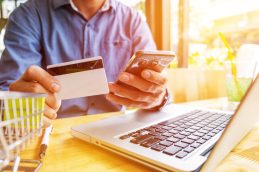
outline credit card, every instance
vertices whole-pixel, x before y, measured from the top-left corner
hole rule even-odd
[[[62,87],[61,91],[57,93],[57,97],[62,100],[69,99],[84,97],[105,94],[107,94],[109,91],[107,79],[103,63],[102,57],[98,56],[99,57],[95,57],[79,60],[73,61],[57,64],[47,66],[47,71],[53,76],[57,78],[60,82]]]

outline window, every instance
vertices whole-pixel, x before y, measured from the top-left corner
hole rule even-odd
[[[23,3],[28,0],[2,0],[0,1],[1,3],[1,18],[8,18],[8,17],[12,11],[22,3]]]
[[[135,9],[140,13],[144,20],[145,18],[146,20],[145,11],[145,0],[117,0],[119,1],[126,5]]]
[[[171,0],[171,8],[172,14],[171,18],[172,22],[172,36],[171,40],[172,44],[172,49],[180,51],[187,50],[188,52],[186,56],[180,58],[187,58],[190,67],[204,66],[213,68],[218,67],[227,59],[228,51],[222,40],[225,37],[235,56],[235,54],[242,44],[250,43],[255,44],[259,44],[259,1],[257,0],[250,0],[249,2],[245,0],[191,0],[180,0],[182,4],[179,4],[179,0]],[[182,46],[180,41],[184,37],[187,42],[185,49],[179,49],[179,46]],[[183,28],[179,26],[181,22],[185,24]],[[183,14],[181,14],[179,9],[183,9]],[[178,28],[185,29],[180,31]],[[177,54],[185,54],[179,52]],[[182,17],[180,20],[178,16]]]
[[[4,27],[5,27],[7,20],[11,12],[22,3],[23,3],[28,0],[0,0],[0,54],[2,54],[3,49],[4,51],[4,46],[3,39],[5,31]]]

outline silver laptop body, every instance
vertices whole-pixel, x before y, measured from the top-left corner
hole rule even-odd
[[[214,114],[222,114],[228,117],[234,113],[223,111],[205,109],[180,105],[169,105],[159,112],[138,111],[118,116],[105,119],[91,123],[75,126],[70,129],[73,136],[106,149],[160,171],[194,171],[198,170],[205,171],[212,171],[221,161],[240,141],[251,129],[259,120],[259,75],[256,79],[253,83],[234,114],[226,126],[225,130],[219,132],[213,136],[200,146],[196,148],[186,156],[182,158],[177,158],[176,155],[170,155],[163,152],[168,149],[168,147],[164,150],[158,151],[132,143],[131,142],[134,138],[130,137],[126,139],[120,139],[124,136],[137,131],[141,131],[170,119],[176,119],[184,114],[188,117],[189,113],[195,111],[208,112]]]

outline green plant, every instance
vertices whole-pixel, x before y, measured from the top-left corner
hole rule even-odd
[[[237,73],[236,65],[235,65],[234,61],[236,58],[236,56],[234,55],[232,50],[224,34],[220,32],[219,31],[219,35],[221,39],[224,44],[224,45],[227,49],[228,51],[228,55],[226,60],[230,61],[231,65],[231,68],[233,76],[236,77]]]

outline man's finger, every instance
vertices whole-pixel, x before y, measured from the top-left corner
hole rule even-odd
[[[20,80],[17,81],[11,84],[9,88],[11,92],[12,91],[30,92],[37,93],[45,93],[49,95],[46,98],[46,102],[45,102],[48,106],[57,111],[60,108],[61,104],[61,100],[58,100],[55,95],[51,93],[43,87],[43,86],[36,82],[27,82],[20,79]]]
[[[11,84],[10,85],[9,87],[10,91],[18,91],[25,92],[42,93],[48,93],[49,95],[49,91],[47,90],[42,86],[39,83],[35,82],[27,82],[23,80],[20,79]]]
[[[142,71],[141,75],[142,77],[150,82],[154,83],[161,86],[165,86],[166,84],[166,77],[165,77],[160,73],[156,72],[152,70],[150,70],[146,69]]]
[[[164,89],[164,88],[154,83],[148,81],[140,77],[134,75],[130,73],[125,72],[121,72],[123,73],[119,76],[119,80],[124,83],[131,86],[136,88],[140,90],[140,91],[153,93],[153,94],[157,93],[161,93]]]
[[[46,104],[45,103],[44,114],[45,116],[50,119],[56,119],[57,115],[56,110],[55,110],[51,108]]]
[[[110,91],[121,97],[123,97],[129,99],[133,101],[144,102],[151,103],[157,100],[157,96],[150,93],[144,92],[134,89],[135,90],[125,87],[124,85],[124,87],[117,84],[114,84],[110,83],[109,86]]]
[[[123,105],[127,107],[132,107],[136,108],[147,109],[149,108],[149,104],[148,103],[140,102],[133,101],[126,98],[121,97],[111,94],[109,94],[105,97],[109,100],[121,105]]]
[[[56,111],[58,111],[59,107],[60,109],[61,104],[61,100],[58,100],[56,96],[54,95],[56,94],[50,94],[46,97],[46,101],[45,102],[48,106]]]
[[[35,81],[39,83],[45,88],[51,92],[54,93],[59,91],[60,89],[60,85],[57,79],[56,79],[47,72],[41,68],[37,66],[33,65],[29,67],[28,67],[26,71],[24,73],[22,77],[22,80],[26,81],[31,82]]]

